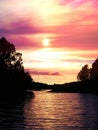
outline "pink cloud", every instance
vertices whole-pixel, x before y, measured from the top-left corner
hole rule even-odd
[[[9,26],[4,26],[0,25],[0,37],[5,37],[17,47],[15,48],[21,48],[19,49],[23,48],[27,48],[26,49],[38,47],[38,48],[42,46],[41,45],[33,39],[33,37],[34,35],[42,32],[42,30],[41,30],[42,28],[40,28],[31,21],[31,19],[19,19],[16,21],[12,21],[7,25]],[[32,38],[31,38],[27,36],[32,35]]]
[[[32,49],[41,47],[41,45],[40,45],[34,41],[34,40],[24,36],[25,35],[18,35],[20,36],[14,35],[16,36],[10,35],[12,36],[7,36],[9,40],[9,41],[13,43],[17,49]]]
[[[60,5],[64,6],[72,2],[72,0],[57,0],[57,3]]]
[[[98,1],[96,0],[57,0],[57,4],[58,4],[62,6],[70,5],[71,7],[75,7],[75,8],[80,6],[86,3],[91,3],[92,1],[92,5],[95,7],[98,7]]]
[[[34,71],[30,69],[26,69],[26,71],[29,71],[31,75],[45,75],[56,76],[60,76],[60,73],[59,72],[55,72],[51,73],[47,71],[48,72],[35,71]]]
[[[97,32],[91,32],[93,33],[86,32],[88,33],[75,33],[72,35],[65,36],[61,35],[63,36],[58,36],[58,35],[53,37],[52,40],[52,44],[53,42],[52,46],[55,47],[59,48],[72,49],[88,50],[90,50],[97,49],[98,47],[98,39]]]
[[[27,20],[25,19],[21,20],[19,19],[18,21],[12,22],[8,25],[10,26],[0,27],[0,34],[33,34],[41,32],[41,30],[36,26],[32,24],[34,23],[31,24],[28,18]]]

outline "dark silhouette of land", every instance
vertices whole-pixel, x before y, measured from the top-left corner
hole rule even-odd
[[[0,40],[0,98],[15,98],[25,96],[28,92],[27,90],[32,86],[32,82],[33,80],[28,72],[25,72],[24,65],[23,67],[22,55],[21,53],[16,51],[15,46],[9,42],[3,37]]]
[[[82,93],[94,93],[98,94],[98,79],[88,79],[90,80],[80,81],[67,83],[59,85],[56,85],[52,86],[52,88],[51,92],[67,92]]]
[[[33,83],[32,88],[30,89],[39,91],[44,90],[49,90],[51,92],[64,92],[79,93],[93,93],[98,94],[98,79],[93,78],[91,79],[86,80],[84,81],[80,81],[72,82],[61,84],[56,84],[50,85],[42,83],[34,82]]]

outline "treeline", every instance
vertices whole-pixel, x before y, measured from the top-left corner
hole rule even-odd
[[[77,77],[78,80],[82,81],[93,78],[98,78],[98,58],[92,63],[92,67],[90,69],[88,64],[84,65],[78,74]]]
[[[16,51],[14,44],[13,44],[9,42],[3,37],[0,40],[0,97],[8,97],[12,96],[13,97],[17,96],[21,96],[25,94],[30,87],[32,86],[32,82],[33,80],[30,75],[29,72],[25,72],[25,70],[23,64],[22,55],[21,53]]]
[[[52,92],[64,92],[79,93],[89,93],[98,94],[98,79],[91,78],[93,79],[89,79],[84,81],[71,82],[59,85],[60,84],[52,85],[51,93]]]
[[[89,68],[88,64],[84,65],[80,71],[79,72],[77,76],[78,81],[77,82],[73,82],[67,83],[60,85],[52,85],[52,90],[50,91],[55,92],[71,92],[86,93],[94,93],[98,94],[98,57],[92,64],[91,68]]]

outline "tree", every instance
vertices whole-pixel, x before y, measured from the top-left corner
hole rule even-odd
[[[20,94],[25,93],[28,88],[27,86],[32,85],[32,82],[33,80],[28,72],[25,72],[23,65],[22,54],[18,52],[16,52],[15,46],[9,42],[8,42],[4,37],[0,39],[0,83],[1,83],[3,87],[0,88],[0,94],[3,94],[5,91],[5,89],[7,93],[16,94],[16,95],[20,93]]]
[[[92,67],[90,72],[91,78],[98,78],[98,58],[93,62]]]
[[[90,77],[90,70],[87,64],[85,65],[84,65],[80,71],[77,76],[77,79],[82,81],[85,80],[89,79]]]

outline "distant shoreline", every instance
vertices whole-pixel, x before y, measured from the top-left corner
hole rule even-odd
[[[51,90],[48,92],[64,92],[79,93],[98,93],[98,79],[93,78],[88,80],[82,81],[78,81],[61,84],[58,84],[50,85],[42,83],[34,82],[33,81],[32,90],[39,90],[37,91],[46,90]]]

